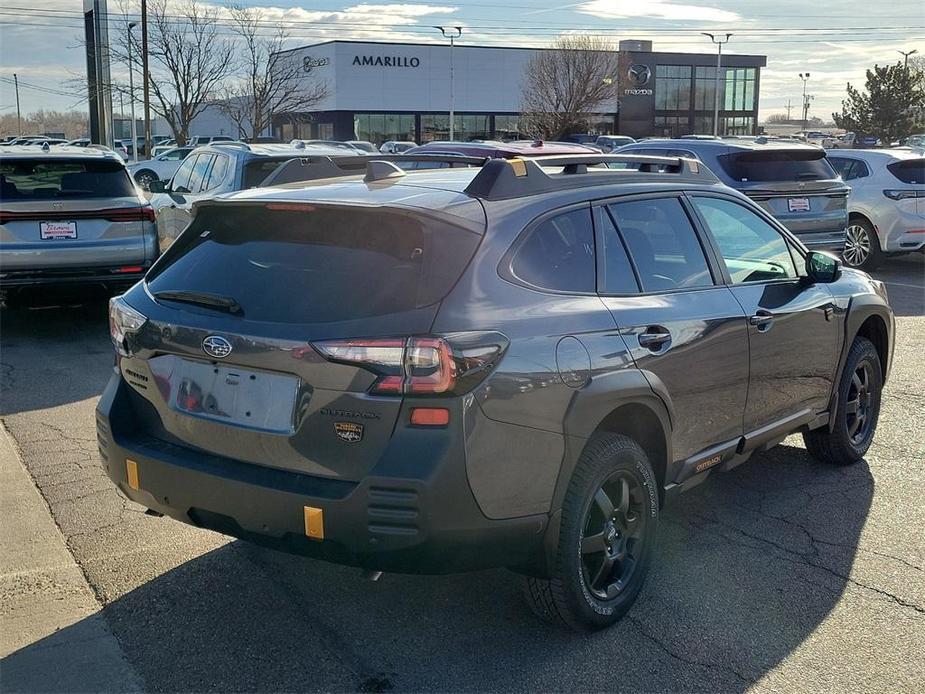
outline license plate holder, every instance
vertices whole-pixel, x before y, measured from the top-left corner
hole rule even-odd
[[[171,376],[170,407],[184,414],[225,424],[276,433],[294,433],[294,408],[301,381],[295,376],[240,368],[235,366],[207,363],[180,359],[175,372]]]
[[[788,210],[791,212],[807,212],[811,211],[811,207],[809,198],[805,197],[799,198],[788,198]]]
[[[64,221],[50,221],[48,222],[40,222],[40,236],[42,240],[77,239],[77,227],[76,222]]]

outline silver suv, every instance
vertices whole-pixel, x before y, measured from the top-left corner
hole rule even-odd
[[[0,150],[0,286],[4,289],[40,284],[85,283],[120,284],[133,282],[141,277],[157,256],[154,212],[132,180],[119,156],[109,149],[90,147],[13,146]]]
[[[151,202],[156,214],[158,243],[163,252],[190,223],[192,207],[195,202],[225,193],[256,187],[281,164],[292,159],[314,154],[343,155],[345,150],[309,145],[248,144],[240,142],[217,142],[210,145],[198,147],[190,153],[168,181],[154,181],[148,184],[153,195]]]

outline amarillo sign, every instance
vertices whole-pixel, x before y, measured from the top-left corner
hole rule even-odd
[[[417,68],[420,64],[420,59],[416,57],[396,56],[362,56],[356,55],[351,63],[356,66],[369,66],[392,67],[400,68],[403,67]]]

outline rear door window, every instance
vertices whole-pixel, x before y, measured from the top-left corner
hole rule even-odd
[[[0,163],[0,199],[7,201],[23,200],[80,199],[127,197],[135,195],[135,189],[124,166],[120,163],[109,160],[52,159],[48,160],[26,158],[22,159],[4,159]]]
[[[615,295],[634,294],[639,292],[639,286],[625,247],[609,214],[605,209],[601,209],[598,218],[600,222],[600,238],[602,242],[602,276],[598,279],[602,294]]]
[[[151,291],[178,290],[209,293],[233,298],[241,305],[246,320],[301,324],[342,321],[412,310],[438,302],[448,293],[473,255],[481,236],[441,221],[401,214],[383,209],[339,208],[304,205],[292,210],[275,210],[270,206],[207,206],[198,213],[191,227],[172,246],[147,282]]]
[[[823,149],[775,149],[740,152],[735,152],[717,157],[719,162],[728,175],[733,179],[740,182],[790,182],[834,179],[836,175],[834,170],[827,160]]]
[[[679,199],[674,197],[666,197],[615,203],[608,206],[610,211],[629,252],[644,292],[651,292],[709,286],[713,284],[713,279],[702,247],[691,222]]]
[[[511,266],[512,273],[520,280],[535,287],[557,291],[584,293],[594,293],[596,279],[594,237],[590,208],[582,208],[553,217],[537,225],[517,248]]]

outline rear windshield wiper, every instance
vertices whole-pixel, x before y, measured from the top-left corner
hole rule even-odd
[[[192,304],[223,311],[233,314],[243,314],[243,309],[236,299],[212,293],[183,290],[161,290],[153,293],[154,298]]]

